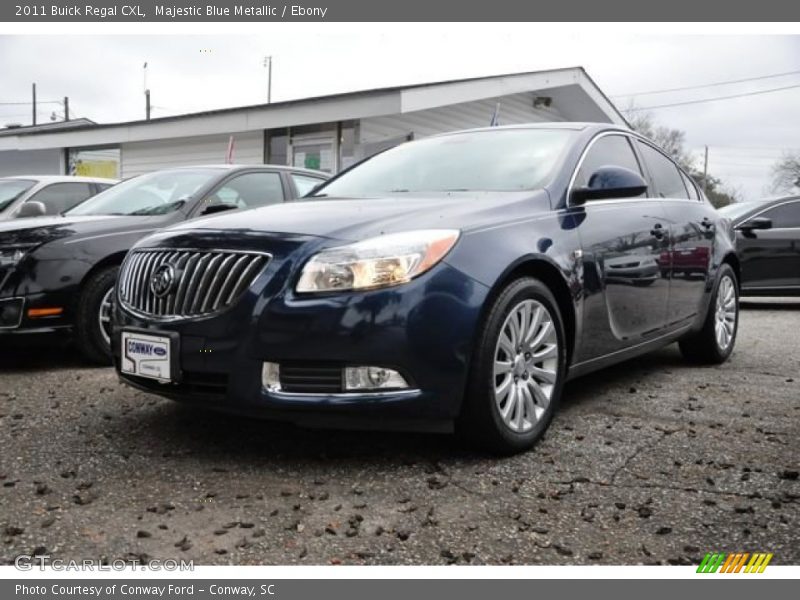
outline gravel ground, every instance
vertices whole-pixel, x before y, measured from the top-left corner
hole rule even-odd
[[[449,436],[316,431],[195,411],[121,386],[111,369],[87,368],[63,351],[0,349],[0,564],[34,551],[62,559],[181,558],[203,564],[585,564],[696,564],[706,551],[773,551],[773,564],[800,564],[800,351],[800,301],[746,303],[736,350],[731,360],[719,368],[695,368],[684,365],[675,346],[571,383],[547,437],[531,453],[499,460],[466,449]]]

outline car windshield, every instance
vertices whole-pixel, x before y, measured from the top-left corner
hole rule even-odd
[[[370,197],[379,195],[424,192],[490,191],[513,191],[537,189],[545,184],[561,158],[574,134],[570,129],[532,129],[497,129],[433,137],[395,147],[371,158],[327,184],[311,196]]]
[[[718,209],[718,212],[727,218],[734,220],[742,216],[748,212],[758,207],[762,203],[755,201],[748,202],[740,202],[727,205]]]
[[[153,215],[164,214],[177,210],[202,187],[221,174],[221,170],[215,168],[183,169],[156,172],[139,176],[116,185],[80,204],[64,214],[68,216],[95,215]]]
[[[24,194],[28,190],[35,185],[36,182],[32,180],[12,179],[0,180],[0,213],[10,206],[16,200]]]

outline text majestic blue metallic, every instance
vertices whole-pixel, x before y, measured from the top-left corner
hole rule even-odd
[[[558,403],[565,380],[679,340],[687,359],[722,363],[733,349],[738,319],[738,265],[728,225],[705,200],[689,177],[648,141],[627,130],[608,125],[563,123],[491,128],[432,137],[388,150],[335,177],[304,201],[198,220],[164,230],[139,242],[129,254],[118,281],[114,354],[120,371],[120,333],[126,329],[170,338],[174,373],[169,384],[121,371],[123,381],[155,393],[224,410],[315,425],[461,430],[498,452],[528,449],[544,432]],[[172,291],[161,301],[148,297],[149,274],[168,263],[180,274]],[[694,257],[691,270],[681,270],[683,253]]]

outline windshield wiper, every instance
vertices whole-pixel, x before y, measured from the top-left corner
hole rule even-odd
[[[159,206],[144,208],[127,214],[131,216],[144,216],[165,214],[179,209],[185,204],[186,200],[181,199],[171,203]]]

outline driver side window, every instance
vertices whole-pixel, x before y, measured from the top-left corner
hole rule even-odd
[[[587,187],[592,174],[600,168],[609,166],[626,168],[642,176],[639,164],[627,137],[620,135],[607,135],[596,139],[587,152],[575,179],[574,188]]]

